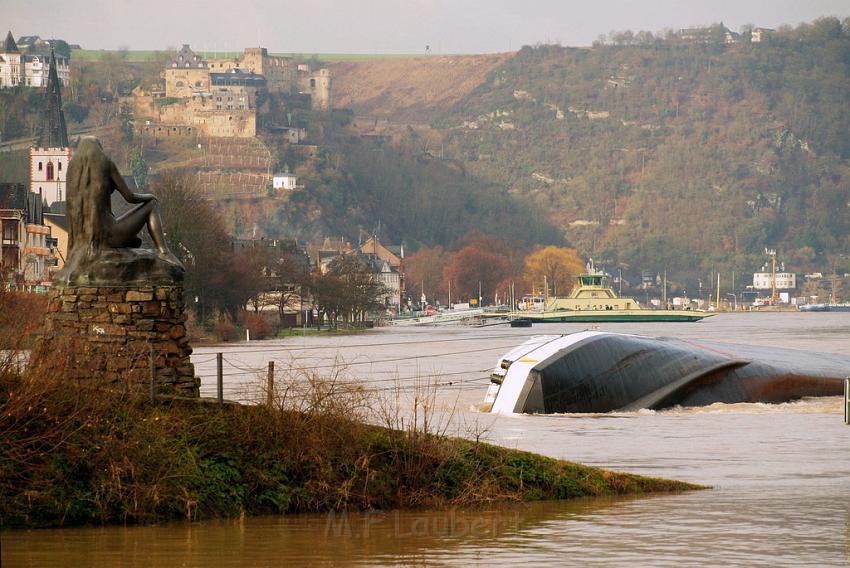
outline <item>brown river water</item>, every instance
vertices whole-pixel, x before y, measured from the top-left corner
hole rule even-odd
[[[478,411],[488,385],[488,375],[499,356],[531,335],[568,333],[589,328],[587,324],[540,324],[531,329],[512,329],[506,326],[472,327],[387,328],[349,336],[311,336],[199,348],[193,356],[205,396],[215,396],[215,353],[224,352],[225,397],[250,402],[261,398],[257,382],[273,359],[279,377],[287,372],[337,373],[348,379],[366,382],[407,414],[413,396],[434,391],[434,416],[447,432],[606,468],[709,484],[714,489],[678,495],[523,504],[479,511],[385,512],[252,518],[139,527],[83,528],[2,532],[1,566],[127,566],[465,565],[567,564],[626,565],[850,566],[850,426],[843,425],[841,397],[811,399],[777,405],[754,404],[714,405],[705,408],[594,415],[495,416]],[[795,349],[850,356],[850,314],[749,313],[719,315],[698,323],[598,324],[600,330]]]

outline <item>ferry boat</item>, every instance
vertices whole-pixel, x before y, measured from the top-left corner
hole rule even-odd
[[[600,271],[595,271],[591,263],[588,267],[588,272],[577,276],[577,285],[568,297],[564,298],[557,297],[549,299],[540,310],[529,310],[521,313],[521,317],[528,319],[535,323],[570,322],[690,322],[701,320],[713,314],[701,310],[692,310],[688,309],[674,310],[663,309],[659,310],[642,308],[635,299],[628,297],[619,297],[607,283],[607,276]]]

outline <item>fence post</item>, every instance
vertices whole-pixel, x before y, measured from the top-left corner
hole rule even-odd
[[[217,397],[219,405],[223,405],[223,354],[218,352],[216,356],[217,372]]]
[[[154,346],[152,342],[150,345],[150,399],[151,403],[155,403],[156,391],[156,368]]]
[[[845,425],[850,425],[850,377],[845,379],[844,390],[844,419]]]
[[[274,361],[269,361],[268,368],[267,395],[267,403],[270,407],[273,406],[274,400]]]

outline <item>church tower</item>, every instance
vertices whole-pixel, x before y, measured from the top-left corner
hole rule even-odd
[[[30,152],[30,190],[39,195],[48,206],[55,202],[66,200],[66,182],[67,168],[71,155],[61,97],[61,83],[58,77],[55,53],[51,49],[49,73],[36,141]]]

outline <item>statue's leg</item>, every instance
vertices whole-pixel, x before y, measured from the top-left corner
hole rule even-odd
[[[148,214],[147,223],[148,231],[153,241],[159,252],[163,255],[173,256],[166,242],[161,218],[157,202],[152,202],[154,205]]]
[[[162,258],[177,265],[181,265],[180,261],[172,254],[166,242],[157,201],[151,200],[138,206],[116,219],[116,225],[114,230],[125,243],[133,239],[140,229],[146,225],[153,242]],[[125,245],[112,245],[114,246],[129,246]]]
[[[110,246],[117,247],[127,247],[138,246],[139,242],[137,236],[138,232],[147,224],[150,213],[155,207],[155,203],[151,201],[136,206],[117,218],[116,217],[115,223],[111,228],[108,242]]]

